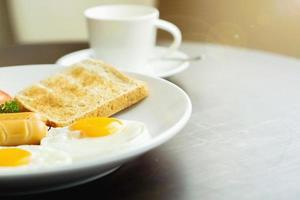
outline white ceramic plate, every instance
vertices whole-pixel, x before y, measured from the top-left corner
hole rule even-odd
[[[143,74],[164,78],[172,76],[181,72],[188,68],[190,65],[189,61],[172,60],[175,59],[185,59],[189,57],[183,52],[178,50],[174,52],[166,58],[170,59],[163,58],[169,48],[158,46],[156,46],[153,51],[150,59],[144,66],[137,68],[137,72]],[[84,49],[66,55],[57,60],[56,64],[63,66],[69,66],[84,59],[93,58],[91,49]]]
[[[59,168],[45,169],[33,172],[19,173],[8,175],[0,174],[0,188],[1,194],[10,194],[39,192],[65,188],[84,183],[96,179],[113,171],[126,162],[160,145],[168,140],[181,130],[187,122],[190,117],[192,108],[190,100],[186,93],[181,89],[175,85],[162,79],[133,73],[129,73],[129,75],[145,81],[149,84],[150,96],[138,104],[120,113],[116,116],[123,119],[143,121],[146,124],[152,137],[149,141],[136,148],[121,152],[116,155],[104,158],[99,157],[93,160],[89,160]],[[24,66],[6,67],[0,68],[0,88],[8,92],[13,95],[18,91],[25,87],[61,70],[62,68],[56,65],[28,65]]]

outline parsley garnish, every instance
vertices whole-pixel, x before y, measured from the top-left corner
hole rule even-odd
[[[18,104],[15,100],[11,100],[13,101],[8,101],[1,105],[0,106],[0,113],[12,113],[19,112],[20,110],[20,108]]]

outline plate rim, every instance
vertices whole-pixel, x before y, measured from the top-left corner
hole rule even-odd
[[[192,103],[190,98],[186,92],[178,86],[171,82],[161,78],[154,76],[137,73],[132,72],[122,71],[127,74],[142,77],[142,81],[144,77],[154,79],[170,86],[176,89],[183,96],[186,103],[186,109],[184,113],[178,121],[178,122],[168,129],[164,131],[158,136],[147,143],[143,146],[140,145],[124,152],[120,153],[110,156],[102,158],[95,159],[70,165],[62,166],[58,168],[53,168],[45,169],[37,171],[18,172],[5,174],[0,174],[1,179],[26,178],[33,176],[48,176],[54,174],[69,172],[73,171],[80,170],[87,168],[95,167],[135,157],[140,155],[155,148],[168,141],[183,129],[189,120],[191,116],[192,112]],[[32,67],[44,66],[45,67],[55,67],[60,68],[61,66],[54,64],[30,64],[28,65],[23,65],[5,66],[0,68],[0,70],[6,68],[19,68],[31,66]]]

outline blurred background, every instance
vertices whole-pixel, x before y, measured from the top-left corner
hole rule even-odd
[[[85,21],[83,12],[86,8],[102,4],[139,4],[155,6],[161,11],[161,18],[168,20],[176,24],[182,31],[184,40],[215,43],[264,50],[300,58],[300,0],[75,0],[0,0],[0,47],[10,46],[20,44],[45,43],[74,42],[87,42],[87,34]],[[159,39],[164,40],[170,39],[168,35],[164,33],[159,33]]]

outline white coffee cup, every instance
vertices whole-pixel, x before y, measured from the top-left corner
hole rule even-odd
[[[129,71],[134,71],[146,64],[150,57],[156,42],[156,36],[157,28],[162,29],[172,34],[174,39],[173,43],[169,46],[169,54],[180,46],[182,37],[179,29],[173,24],[167,21],[159,19],[159,12],[156,8],[139,5],[104,5],[87,9],[84,13],[87,20],[90,47],[93,51],[93,57],[100,59],[112,64],[121,69]]]

